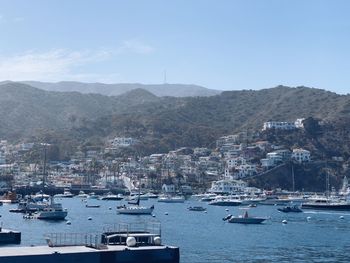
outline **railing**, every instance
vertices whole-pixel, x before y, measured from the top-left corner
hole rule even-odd
[[[96,234],[78,233],[52,233],[48,234],[45,234],[44,237],[49,247],[75,246],[87,246],[97,248],[99,248],[101,244],[100,235]]]
[[[112,226],[104,227],[104,232],[113,232],[129,234],[136,233],[147,233],[156,235],[161,236],[161,226],[160,222],[139,222],[135,223],[119,223],[111,225]]]

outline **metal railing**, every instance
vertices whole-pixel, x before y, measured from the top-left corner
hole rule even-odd
[[[118,233],[132,234],[133,233],[147,233],[156,235],[161,236],[161,226],[160,222],[136,222],[134,223],[117,223],[107,227],[104,227],[104,231],[102,232],[106,232],[111,233],[111,232]]]
[[[102,236],[98,234],[76,233],[48,233],[50,234],[45,234],[44,237],[49,247],[75,246],[87,246],[96,248],[100,248],[101,242],[100,236]]]

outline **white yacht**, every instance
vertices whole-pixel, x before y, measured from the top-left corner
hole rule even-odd
[[[45,208],[41,211],[38,212],[37,217],[38,219],[47,220],[64,220],[68,213],[68,212],[63,210],[62,205],[61,203],[55,203],[53,197],[49,200],[51,200],[50,204]]]
[[[100,200],[122,200],[124,197],[120,194],[116,195],[112,193],[107,193],[107,195],[102,196],[101,195]]]
[[[209,205],[220,206],[238,206],[242,204],[242,200],[241,202],[238,198],[234,198],[229,196],[218,196],[213,200],[208,203]]]
[[[150,207],[145,207],[137,205],[133,206],[128,206],[125,205],[117,207],[117,212],[120,214],[140,215],[148,215],[152,214],[153,210],[154,210],[154,206],[153,205]]]
[[[161,196],[158,198],[158,202],[169,203],[183,203],[185,202],[185,198],[182,196]]]
[[[63,194],[56,194],[55,197],[64,198],[72,198],[74,197],[74,193],[73,195],[69,190],[65,189]]]
[[[79,191],[79,194],[76,196],[79,198],[87,198],[90,196],[83,191]]]

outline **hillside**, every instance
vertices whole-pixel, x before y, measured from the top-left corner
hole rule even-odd
[[[89,93],[93,93],[105,95],[110,96],[117,96],[135,89],[141,89],[146,90],[160,97],[166,96],[177,97],[211,96],[221,93],[221,91],[208,89],[197,85],[171,84],[153,84],[145,85],[147,84],[129,83],[115,84],[93,83],[87,83],[68,81],[53,83],[33,81],[24,81],[23,83],[30,85],[34,87],[49,91],[71,92],[74,91],[86,94]]]
[[[302,87],[298,88],[281,87],[257,91],[234,91],[224,92],[220,95],[209,97],[186,98],[180,101],[169,98],[158,103],[154,103],[146,110],[139,110],[131,107],[127,113],[113,115],[101,118],[94,122],[85,122],[84,127],[85,135],[94,134],[98,128],[100,136],[126,135],[143,139],[149,152],[160,150],[164,151],[183,146],[213,146],[216,138],[239,131],[250,130],[261,130],[263,122],[270,120],[285,121],[293,121],[298,118],[306,118],[310,116],[324,120],[338,120],[349,116],[350,108],[350,97],[321,90]],[[167,101],[168,105],[164,106]]]
[[[261,129],[263,122],[270,120],[283,121],[293,121],[297,118],[303,118],[312,117],[335,122],[346,127],[346,120],[350,118],[350,95],[340,95],[322,90],[304,87],[292,88],[281,86],[274,88],[257,91],[248,90],[238,91],[226,91],[219,95],[208,97],[188,97],[184,98],[166,97],[158,97],[144,89],[135,89],[118,96],[105,96],[97,94],[83,94],[76,92],[59,92],[45,91],[23,84],[10,82],[0,85],[0,137],[14,140],[40,138],[49,134],[56,142],[62,137],[79,142],[86,142],[100,144],[105,139],[114,136],[130,136],[140,139],[143,143],[140,150],[145,153],[162,152],[182,146],[214,146],[215,141],[218,137],[240,131]],[[331,133],[327,138],[333,138]]]

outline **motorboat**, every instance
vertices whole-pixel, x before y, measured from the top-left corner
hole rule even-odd
[[[62,198],[72,198],[74,197],[74,193],[73,195],[69,190],[64,190],[64,193],[62,194],[56,194],[55,197]]]
[[[9,211],[13,213],[28,213],[32,212],[41,211],[48,207],[50,203],[46,202],[34,202],[33,200],[29,199],[25,200],[23,200],[19,202],[17,208],[15,209],[10,209]]]
[[[97,196],[94,192],[91,192],[88,197],[88,199],[99,199],[100,198],[98,194]]]
[[[214,200],[217,196],[216,194],[212,194],[208,193],[210,194],[203,194],[200,200],[200,201],[205,202],[209,202]]]
[[[40,202],[46,201],[50,199],[50,195],[45,194],[41,192],[40,192],[36,193],[37,194],[31,196],[30,198],[35,202],[39,202],[42,201]]]
[[[268,219],[264,217],[252,217],[248,215],[248,211],[246,210],[243,215],[237,216],[229,215],[222,220],[229,222],[230,223],[248,224],[260,224]]]
[[[101,206],[99,205],[92,205],[86,204],[86,208],[98,208]]]
[[[194,207],[191,206],[187,208],[189,211],[196,211],[201,212],[202,211],[206,211],[206,208],[199,206],[192,206]]]
[[[79,194],[76,196],[79,198],[87,198],[90,196],[83,191],[79,191]]]
[[[114,200],[118,201],[123,199],[124,197],[120,194],[116,195],[111,193],[107,193],[109,194],[100,197],[100,200]]]
[[[147,193],[142,196],[152,199],[155,199],[159,197],[158,195],[151,192]]]
[[[343,201],[338,199],[326,198],[321,198],[319,199],[315,199],[308,202],[302,204],[302,209],[308,209],[323,210],[327,210],[346,211],[350,211],[350,202],[348,201]]]
[[[293,206],[286,206],[282,208],[278,208],[277,210],[281,212],[287,213],[291,212],[298,213],[303,212],[301,208],[299,206],[295,205]]]
[[[46,208],[41,211],[38,212],[36,217],[37,219],[48,220],[64,220],[66,217],[68,213],[68,212],[63,210],[62,205],[61,203],[55,203],[53,197],[51,197],[50,200],[50,204]]]
[[[158,198],[158,202],[169,203],[183,203],[185,202],[185,198],[182,196],[161,196]]]
[[[242,204],[242,203],[243,202],[238,199],[233,198],[229,197],[220,196],[218,197],[217,197],[213,200],[208,203],[209,205],[220,206],[238,206]]]
[[[118,206],[117,208],[117,212],[120,214],[137,215],[151,215],[154,209],[154,205],[153,205],[150,207],[145,207],[137,205],[132,206],[128,206],[124,205],[122,206]]]

